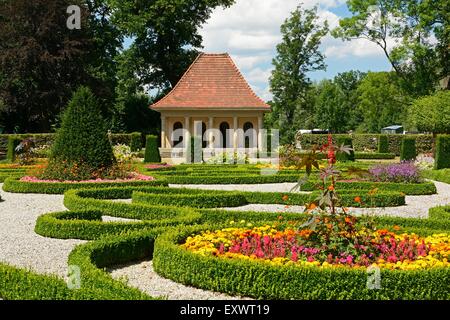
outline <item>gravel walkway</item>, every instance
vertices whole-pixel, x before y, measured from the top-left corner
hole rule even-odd
[[[437,188],[438,193],[434,195],[418,196],[406,196],[405,199],[406,205],[398,207],[374,208],[351,208],[351,212],[357,215],[367,214],[370,215],[381,215],[401,217],[420,218],[428,218],[428,210],[432,207],[450,204],[450,184],[439,182],[434,182]],[[224,209],[234,211],[248,211],[271,212],[304,212],[304,206],[266,205],[268,204],[252,204],[244,206]],[[276,188],[270,191],[281,191]]]
[[[48,238],[37,235],[34,231],[35,223],[38,217],[43,214],[50,212],[67,210],[63,205],[63,195],[25,194],[7,193],[2,190],[2,184],[0,184],[0,193],[1,197],[4,201],[0,202],[0,261],[11,265],[30,269],[39,273],[46,274],[50,273],[65,277],[67,270],[67,259],[69,254],[76,245],[85,242],[78,240],[61,240]]]
[[[114,278],[127,280],[128,285],[132,286],[153,296],[166,298],[170,300],[239,300],[245,298],[229,296],[225,294],[203,290],[183,285],[164,278],[155,273],[153,269],[152,261],[144,261],[139,263],[117,266],[113,269],[108,270]]]

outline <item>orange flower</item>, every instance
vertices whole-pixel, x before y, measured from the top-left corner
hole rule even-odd
[[[330,191],[334,191],[335,189],[333,185],[329,185],[331,186],[328,186],[328,190]]]
[[[400,226],[396,225],[392,228],[395,230],[398,231],[402,228]]]
[[[345,207],[343,209],[344,213],[347,213],[349,209]]]
[[[358,196],[354,198],[354,201],[358,203],[361,203],[361,197]]]
[[[289,196],[288,195],[284,195],[282,198],[283,201],[287,201],[289,198]]]
[[[317,206],[314,202],[312,203],[310,203],[307,207],[308,210],[313,210],[318,207]]]
[[[347,223],[351,223],[352,221],[353,220],[349,217],[345,217],[345,222]]]
[[[283,218],[283,216],[281,214],[279,217],[278,215],[278,220],[282,220]]]

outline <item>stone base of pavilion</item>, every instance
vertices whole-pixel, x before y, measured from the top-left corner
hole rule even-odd
[[[259,152],[257,148],[245,149],[224,148],[206,149],[202,149],[202,155],[196,157],[194,163],[207,163],[211,160],[216,159],[225,153],[231,158],[234,154],[238,155],[238,165],[241,161],[243,165],[244,163],[243,159],[248,158],[249,164],[264,163],[278,163],[278,158],[274,154],[270,154],[266,152]],[[159,148],[161,159],[162,162],[175,165],[186,163],[191,163],[190,157],[186,157],[191,153],[184,148]]]

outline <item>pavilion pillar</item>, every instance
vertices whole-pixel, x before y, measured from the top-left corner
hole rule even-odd
[[[258,150],[261,151],[262,151],[263,143],[262,139],[263,139],[262,135],[263,123],[263,118],[261,114],[259,117],[258,115],[258,138],[257,136],[258,141],[257,146],[258,144]]]
[[[161,148],[166,148],[166,117],[161,116]]]
[[[239,117],[235,116],[233,118],[233,148],[236,149],[238,148],[238,131],[237,133],[238,127],[238,118]]]
[[[209,134],[208,141],[209,147],[210,149],[214,148],[214,143],[213,139],[214,135],[213,134],[212,129],[214,129],[213,125],[214,121],[214,117],[211,117],[211,115],[208,119],[208,129],[210,129]]]
[[[185,121],[184,130],[185,128],[184,135],[184,147],[187,148],[189,146],[191,137],[190,130],[190,117],[185,117]]]

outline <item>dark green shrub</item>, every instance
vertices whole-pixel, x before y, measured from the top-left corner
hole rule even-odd
[[[380,135],[378,139],[378,152],[381,153],[389,153],[389,143],[388,136],[386,135]]]
[[[46,178],[51,178],[60,179],[61,172],[57,170],[62,168],[60,164],[63,163],[71,168],[80,165],[84,165],[83,174],[90,168],[92,175],[96,172],[112,167],[115,161],[111,145],[107,135],[106,124],[101,115],[100,107],[90,89],[81,86],[74,94],[64,114],[61,127],[57,133],[49,161],[49,165],[44,174]],[[72,180],[78,180],[74,176]]]
[[[7,153],[6,157],[8,161],[13,162],[15,161],[16,156],[16,152],[15,150],[16,148],[20,143],[22,139],[20,137],[16,136],[9,136],[8,138]]]
[[[406,137],[402,140],[400,159],[402,161],[406,161],[413,160],[417,157],[416,150],[416,141],[414,138]]]
[[[154,135],[148,135],[146,138],[146,142],[145,155],[144,162],[149,163],[160,163],[161,159],[158,147],[158,137]]]
[[[441,169],[450,168],[450,135],[438,135],[436,139],[436,148],[435,165],[435,169],[437,170]]]
[[[351,150],[349,154],[344,152],[338,152],[336,156],[336,160],[341,161],[355,161],[355,155],[354,150]],[[343,145],[345,146],[353,149],[353,145],[352,138],[348,137],[339,137],[336,139],[336,143],[339,147]]]
[[[397,156],[393,153],[387,153],[369,152],[355,152],[355,158],[358,159],[395,159],[395,156]]]
[[[137,132],[132,132],[131,135],[130,148],[132,152],[136,152],[140,150],[142,148],[142,144],[141,133]]]

